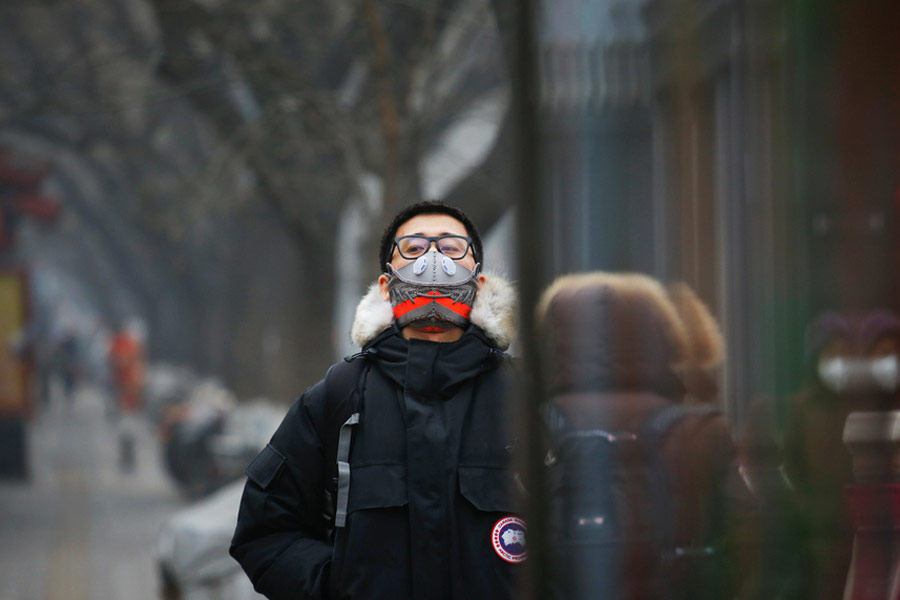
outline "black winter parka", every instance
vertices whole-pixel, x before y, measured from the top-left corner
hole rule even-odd
[[[501,519],[514,515],[515,476],[510,469],[512,439],[505,397],[506,381],[505,356],[481,328],[471,325],[458,342],[442,343],[404,339],[395,326],[378,335],[354,360],[366,362],[359,369],[337,364],[326,378],[307,390],[293,405],[266,449],[251,463],[231,550],[258,590],[270,599],[462,600],[511,598],[518,564],[503,559],[492,542],[492,531]],[[335,448],[340,427],[353,411],[360,414],[350,449],[350,483],[346,527],[333,529],[327,492],[333,492]],[[342,374],[334,369],[359,375],[357,396],[334,398],[326,384]]]

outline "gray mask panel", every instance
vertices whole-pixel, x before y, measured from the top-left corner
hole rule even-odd
[[[388,288],[395,318],[399,326],[416,325],[426,327],[430,325],[437,326],[448,323],[462,327],[466,325],[478,290],[477,276],[480,270],[480,264],[470,271],[452,259],[433,250],[398,270],[388,263],[389,275]]]

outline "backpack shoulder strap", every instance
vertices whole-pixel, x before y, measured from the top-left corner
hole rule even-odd
[[[720,413],[716,407],[709,405],[686,405],[670,402],[652,412],[645,420],[639,432],[639,436],[649,457],[651,478],[650,482],[651,492],[649,496],[649,517],[655,520],[659,549],[664,554],[671,551],[675,544],[674,507],[669,490],[668,472],[660,450],[665,437],[676,424],[686,418],[705,418]]]
[[[643,425],[641,432],[643,438],[655,449],[659,447],[667,434],[676,424],[685,418],[704,418],[720,414],[720,410],[716,407],[708,404],[698,405],[686,405],[675,403],[668,403],[662,407],[652,412]]]
[[[365,352],[346,357],[341,361],[333,365],[329,368],[325,378],[326,394],[329,410],[338,410],[349,401],[353,401],[353,405],[347,406],[351,413],[356,411],[359,398],[354,398],[354,394],[357,390],[367,363]]]
[[[325,377],[325,391],[328,410],[327,427],[323,441],[328,480],[325,487],[326,497],[325,507],[329,517],[334,518],[337,526],[343,526],[349,495],[349,454],[352,437],[352,429],[359,421],[359,408],[361,401],[361,389],[367,373],[368,362],[365,358],[366,352],[347,357],[330,368]]]

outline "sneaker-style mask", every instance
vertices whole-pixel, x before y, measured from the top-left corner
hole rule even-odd
[[[389,274],[388,289],[395,319],[401,328],[410,325],[417,327],[441,327],[451,324],[463,327],[467,324],[474,300],[478,290],[477,276],[481,266],[477,263],[471,271],[439,252],[432,250],[398,270],[388,263]]]

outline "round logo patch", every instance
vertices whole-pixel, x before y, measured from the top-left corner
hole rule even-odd
[[[526,534],[527,527],[523,519],[513,516],[508,516],[499,520],[492,529],[491,539],[494,550],[503,560],[512,563],[518,563],[524,561],[527,557]]]

